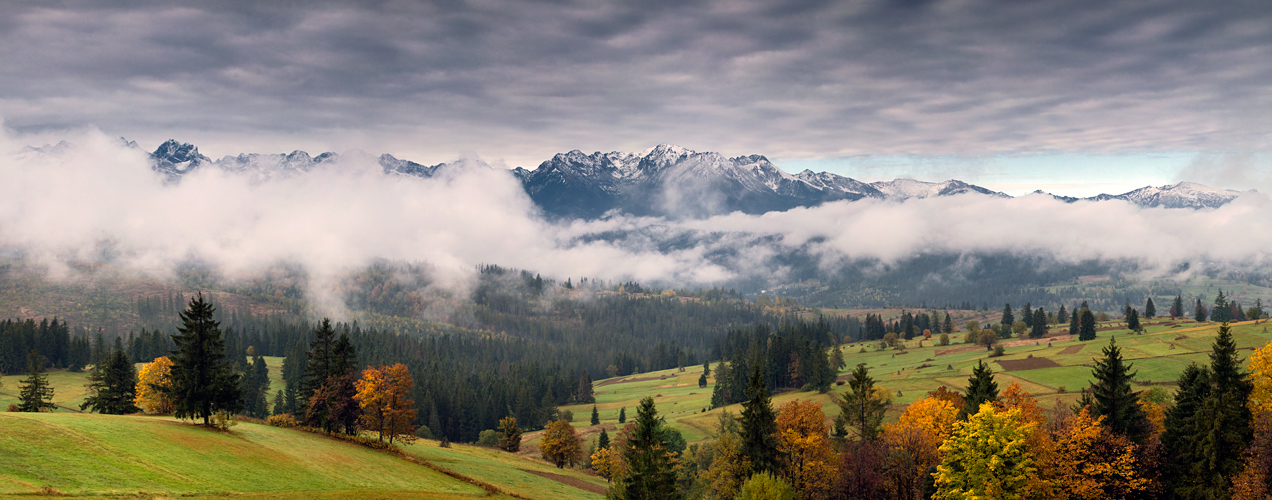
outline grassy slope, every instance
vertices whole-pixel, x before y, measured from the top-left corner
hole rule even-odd
[[[557,468],[549,463],[535,459],[527,454],[517,455],[499,451],[492,448],[458,444],[452,444],[450,448],[441,448],[435,440],[419,440],[414,444],[402,446],[403,451],[412,456],[426,460],[445,469],[490,483],[504,490],[537,499],[598,499],[604,496],[593,493],[527,472],[536,471],[563,475],[604,487],[608,486],[604,479],[577,470]]]
[[[445,498],[485,496],[484,490],[424,467],[361,447],[302,432],[244,423],[227,434],[165,418],[57,413],[28,414],[0,413],[0,474],[0,494],[28,493],[47,485],[64,493],[80,494],[147,493],[178,494],[257,493],[284,494],[315,493],[357,495],[361,492],[399,492]]]
[[[1156,319],[1147,323],[1147,334],[1139,335],[1120,329],[1099,332],[1096,340],[1091,342],[1041,340],[1007,348],[1007,354],[1000,358],[988,358],[984,349],[937,355],[938,348],[931,339],[919,347],[917,341],[909,341],[905,350],[877,350],[877,343],[859,343],[843,347],[847,365],[841,373],[847,373],[859,363],[865,363],[880,386],[888,389],[895,399],[888,416],[894,420],[906,405],[942,385],[962,392],[973,368],[980,359],[990,363],[1001,389],[1015,381],[1036,396],[1042,406],[1048,408],[1057,403],[1070,404],[1078,398],[1077,392],[1090,384],[1093,361],[1114,334],[1125,358],[1138,370],[1136,390],[1144,390],[1157,385],[1173,391],[1173,382],[1189,362],[1206,363],[1218,324]],[[702,368],[688,367],[684,373],[668,370],[597,381],[595,391],[602,424],[613,434],[620,408],[626,407],[629,420],[639,400],[646,396],[654,396],[659,412],[692,443],[709,438],[720,410],[700,411],[709,406],[713,378],[707,388],[699,388],[697,382]],[[1232,325],[1238,348],[1260,348],[1272,340],[1267,321],[1260,323],[1246,322]],[[775,407],[795,399],[812,400],[821,403],[828,417],[839,414],[831,396],[844,392],[847,386],[837,386],[828,394],[795,391],[779,393],[772,398]],[[1007,372],[995,361],[1026,359],[1030,356],[1050,358],[1061,366]],[[574,425],[592,440],[600,429],[589,425],[591,404],[562,407],[574,412]],[[1066,347],[1084,345],[1078,353],[1060,355]],[[952,336],[953,348],[962,346],[960,333]],[[736,414],[740,412],[740,404],[724,408]],[[530,447],[537,446],[537,435],[531,433]],[[1243,350],[1238,353],[1247,361],[1251,351]],[[1116,328],[1118,323],[1101,324],[1100,328]],[[1053,332],[1067,331],[1067,327],[1055,326]]]

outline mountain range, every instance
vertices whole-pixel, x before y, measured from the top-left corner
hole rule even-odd
[[[738,211],[755,214],[814,206],[831,201],[873,199],[894,201],[969,193],[1000,197],[1009,195],[957,180],[930,182],[906,179],[868,183],[831,173],[806,170],[793,175],[774,166],[765,156],[757,155],[729,157],[713,152],[698,152],[673,145],[660,145],[640,153],[598,152],[587,154],[577,150],[558,154],[532,170],[517,168],[509,171],[522,185],[529,197],[550,217],[592,219],[614,212],[642,215],[697,218]],[[340,158],[335,152],[312,156],[300,150],[287,154],[242,154],[214,160],[201,154],[194,145],[168,140],[150,154],[153,169],[172,183],[198,168],[213,167],[263,180],[301,173]],[[1148,186],[1121,194],[1078,198],[1035,192],[1067,202],[1121,200],[1140,206],[1185,209],[1215,208],[1236,199],[1241,192],[1211,188],[1190,181],[1159,187]],[[384,154],[375,159],[387,174],[431,177],[448,164],[424,165]],[[124,141],[133,148],[137,143]]]

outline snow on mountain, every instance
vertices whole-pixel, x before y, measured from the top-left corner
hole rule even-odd
[[[701,217],[738,211],[755,214],[813,206],[832,201],[871,198],[898,201],[971,193],[1008,198],[1005,194],[957,180],[928,182],[905,178],[869,183],[826,172],[804,171],[794,175],[781,170],[762,155],[729,157],[713,152],[699,152],[675,145],[661,144],[640,153],[584,153],[578,150],[557,154],[532,170],[517,168],[509,172],[519,180],[529,197],[550,216],[564,218],[596,218],[613,211],[639,215]],[[153,170],[164,175],[169,182],[178,182],[183,175],[210,166],[261,181],[306,173],[323,164],[341,160],[341,156],[331,152],[312,156],[302,150],[284,154],[242,154],[213,161],[191,144],[168,139],[150,155]],[[1229,202],[1241,194],[1237,191],[1216,189],[1189,182],[1157,187],[1149,186],[1118,195],[1102,194],[1082,201],[1124,200],[1145,207],[1186,208],[1214,208]],[[433,177],[481,162],[463,161],[428,166],[386,154],[368,160],[376,161],[386,175]],[[65,143],[25,148],[17,155],[52,155],[64,152],[73,146]],[[1079,198],[1049,195],[1066,202],[1077,202]],[[119,139],[125,147],[138,148],[135,142]]]
[[[891,181],[883,181],[870,184],[888,199],[898,201],[926,198],[936,196],[948,196],[967,193],[976,193],[1001,197],[1010,197],[1003,193],[994,191],[957,180],[949,180],[942,182],[927,182],[910,179],[902,178]]]

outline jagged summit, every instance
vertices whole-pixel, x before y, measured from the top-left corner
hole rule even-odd
[[[954,179],[934,183],[907,178],[868,183],[836,174],[806,170],[793,175],[778,168],[764,155],[727,156],[713,152],[701,152],[670,144],[661,144],[638,153],[571,151],[557,154],[534,169],[516,168],[510,172],[544,213],[554,218],[595,218],[614,212],[631,214],[694,218],[736,212],[755,214],[813,206],[832,201],[870,199],[901,201],[941,196],[974,195],[1005,197],[1009,195]],[[245,153],[213,161],[191,144],[168,139],[150,154],[152,169],[176,183],[185,175],[209,166],[262,181],[304,174],[321,165],[340,162],[342,155],[328,152],[314,156],[299,150],[284,154]],[[1239,197],[1239,191],[1216,189],[1189,181],[1158,187],[1148,186],[1121,194],[1080,198],[1037,192],[1066,202],[1120,200],[1144,207],[1185,208],[1216,208]],[[377,162],[385,174],[429,178],[444,172],[458,172],[473,165],[490,167],[479,161],[466,160],[429,166],[385,154],[375,157],[353,151],[351,159]],[[23,148],[21,155],[60,154],[73,147],[64,141],[55,145]],[[135,143],[120,137],[121,146],[139,148]]]

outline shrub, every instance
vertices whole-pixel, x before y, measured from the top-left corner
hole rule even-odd
[[[500,433],[493,429],[488,429],[480,432],[476,443],[478,446],[495,447],[498,443]]]
[[[742,486],[736,498],[740,500],[795,500],[799,498],[798,493],[786,482],[770,473],[763,472],[752,475]]]
[[[561,410],[559,413],[559,419],[568,421],[572,422],[574,418],[573,412],[570,410]]]
[[[1060,386],[1056,389],[1059,394],[1063,394],[1067,392],[1066,387],[1064,386]]]
[[[450,442],[448,438],[445,434],[443,434],[439,442],[439,447],[444,448],[449,448],[451,447]]]
[[[994,346],[993,351],[992,357],[998,357],[1004,355],[1005,351],[1004,347],[1000,344]]]
[[[14,404],[10,404],[7,410],[9,412],[17,412],[20,410],[19,409],[18,405]]]
[[[227,411],[223,410],[218,410],[212,417],[211,422],[214,427],[223,431],[227,431],[232,427],[238,424],[238,422],[234,415]]]
[[[434,435],[428,427],[423,424],[416,429],[415,434],[417,437],[430,440],[435,439]]]
[[[292,414],[288,413],[283,414],[273,415],[267,418],[268,425],[276,427],[287,428],[297,427],[298,423]]]

